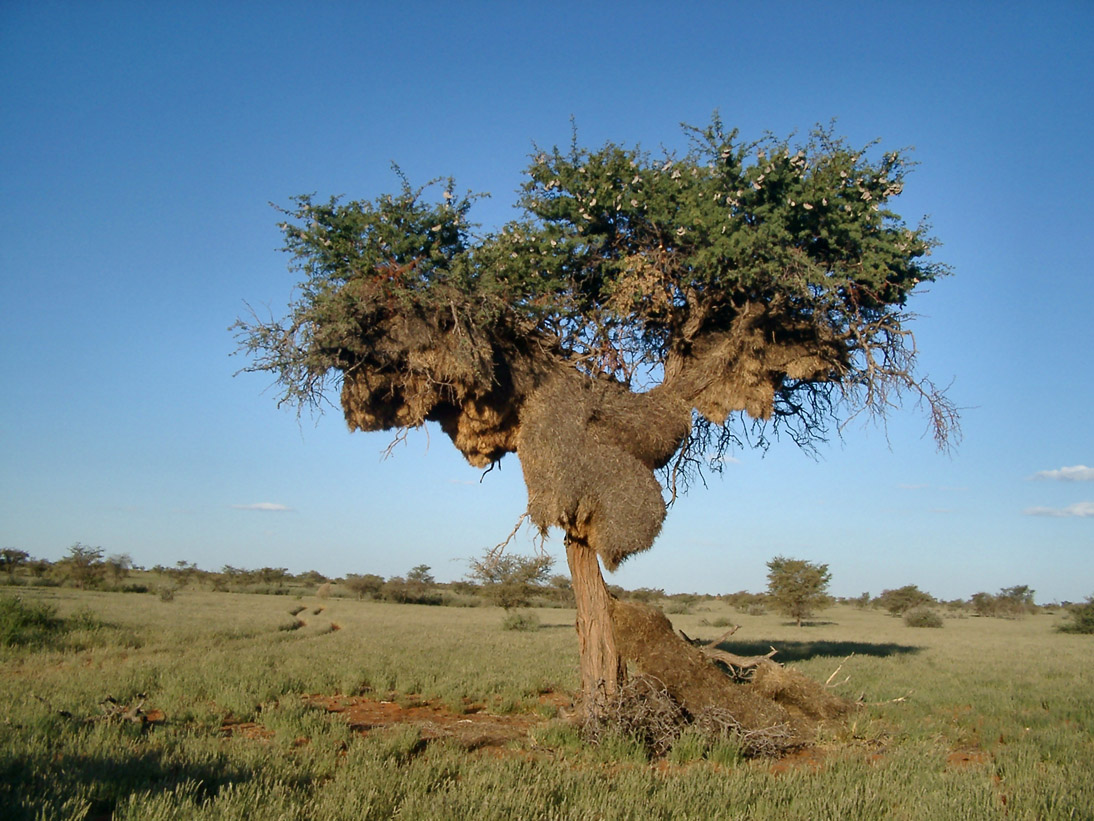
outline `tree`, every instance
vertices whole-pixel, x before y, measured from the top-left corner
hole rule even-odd
[[[831,575],[826,564],[818,564],[798,559],[791,559],[779,556],[768,561],[768,601],[778,611],[796,620],[798,627],[802,626],[803,620],[812,616],[814,611],[831,603],[827,590]]]
[[[69,548],[68,553],[63,562],[74,585],[79,588],[84,588],[96,585],[101,579],[106,569],[106,565],[103,561],[103,549],[99,547],[91,547],[78,542]]]
[[[113,554],[106,558],[105,563],[106,568],[110,573],[114,582],[117,583],[128,575],[133,566],[133,561],[131,556],[127,553]]]
[[[935,603],[934,597],[920,589],[913,584],[894,589],[885,589],[875,600],[876,605],[888,611],[891,615],[898,616],[910,609]]]
[[[688,709],[701,707],[688,682],[709,682],[709,699],[739,702],[747,696],[704,673],[697,650],[676,637],[669,622],[641,604],[615,600],[600,572],[653,545],[671,500],[705,469],[717,472],[730,445],[766,445],[783,433],[807,449],[822,441],[832,425],[864,412],[886,413],[906,395],[924,404],[940,447],[955,436],[955,408],[929,380],[915,374],[915,349],[904,308],[912,291],[947,272],[927,258],[934,244],[924,225],[909,227],[888,206],[903,188],[908,165],[903,153],[854,148],[820,128],[800,145],[771,137],[744,143],[715,117],[708,127],[687,129],[692,146],[684,155],[656,155],[615,144],[539,151],[528,166],[520,202],[524,216],[495,232],[475,235],[468,216],[476,195],[458,193],[452,179],[416,189],[401,175],[401,190],[368,202],[294,198],[281,223],[286,249],[303,279],[284,319],[251,316],[234,325],[246,371],[273,374],[283,403],[317,409],[334,386],[351,431],[404,430],[435,421],[472,465],[486,468],[510,453],[518,453],[529,497],[527,514],[539,529],[562,528],[577,607],[582,681],[586,707],[593,718],[624,683],[627,659],[660,680]]]
[[[367,595],[373,598],[378,598],[385,583],[384,578],[378,575],[372,574],[357,575],[355,574],[348,574],[343,581],[344,586],[345,586],[360,599]]]
[[[427,586],[435,584],[435,580],[430,571],[430,566],[422,564],[411,569],[408,573],[406,579],[410,583],[422,586]]]
[[[15,569],[27,563],[30,555],[25,551],[10,547],[0,549],[0,569],[7,573],[9,580],[14,578]]]
[[[1057,628],[1062,632],[1086,634],[1094,634],[1094,596],[1088,598],[1084,604],[1070,605],[1067,609],[1068,620]]]
[[[546,555],[525,556],[507,555],[498,555],[489,550],[482,559],[472,559],[470,577],[481,585],[484,593],[490,600],[507,611],[513,608],[526,606],[535,588],[545,585],[553,565],[553,559]]]

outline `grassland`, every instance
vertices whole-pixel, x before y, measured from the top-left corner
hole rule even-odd
[[[430,607],[349,600],[181,591],[168,603],[153,595],[22,588],[24,600],[49,603],[70,627],[49,646],[0,647],[0,818],[224,819],[461,818],[1031,819],[1094,818],[1094,637],[1056,632],[1061,617],[1041,614],[1021,619],[948,618],[943,629],[914,629],[878,611],[839,607],[822,612],[815,624],[799,628],[776,616],[742,616],[717,603],[671,619],[691,636],[710,639],[722,633],[721,618],[742,625],[726,648],[743,655],[778,648],[777,658],[824,682],[838,667],[839,692],[867,703],[844,724],[824,729],[814,750],[780,761],[743,759],[733,750],[684,736],[667,758],[652,762],[640,746],[621,736],[591,748],[556,713],[560,701],[579,686],[572,610],[539,609],[539,631],[502,631],[499,609]],[[362,730],[328,707],[335,695],[411,707],[425,703],[454,726],[491,716],[520,730],[485,745],[417,722]],[[142,704],[148,723],[100,718],[108,694],[119,705]]]

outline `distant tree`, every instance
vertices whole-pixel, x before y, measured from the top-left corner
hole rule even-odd
[[[296,575],[296,580],[302,583],[310,585],[319,585],[325,583],[330,580],[325,575],[315,570],[310,570]]]
[[[29,558],[29,554],[25,551],[10,547],[0,549],[0,570],[7,573],[9,579],[13,578],[16,569],[25,564]]]
[[[281,588],[290,576],[287,568],[264,567],[254,571],[259,582],[265,585],[275,585]]]
[[[386,601],[398,603],[407,603],[413,598],[413,594],[405,578],[401,576],[396,576],[388,579],[382,586],[380,592],[380,597]]]
[[[554,560],[547,555],[524,556],[504,554],[499,556],[489,551],[481,558],[471,560],[471,578],[482,586],[483,593],[495,604],[506,610],[527,605],[536,587],[543,585],[550,575]]]
[[[406,579],[408,583],[417,585],[426,586],[435,584],[434,576],[430,573],[431,567],[425,564],[421,564],[411,569],[407,574]]]
[[[871,604],[871,597],[869,592],[863,592],[861,595],[850,600],[853,605],[859,609],[866,609]]]
[[[115,583],[118,583],[128,575],[133,566],[133,561],[131,556],[127,553],[113,554],[106,558],[105,562],[106,568]]]
[[[1011,618],[1018,618],[1036,611],[1036,605],[1034,601],[1034,591],[1025,585],[1021,585],[1001,589],[999,593],[994,595],[983,592],[976,593],[971,598],[971,604],[975,613],[981,616]]]
[[[384,577],[373,574],[348,574],[341,583],[360,599],[365,597],[378,598],[385,583]]]
[[[1067,608],[1069,621],[1059,626],[1061,632],[1087,634],[1094,634],[1094,596],[1087,598],[1086,604],[1070,604]]]
[[[997,610],[999,614],[1014,618],[1036,612],[1036,605],[1034,599],[1035,591],[1026,585],[1018,585],[1001,589],[997,596]]]
[[[796,620],[798,627],[802,625],[803,620],[812,616],[814,611],[830,604],[831,600],[826,593],[831,576],[827,564],[814,563],[804,560],[792,559],[779,556],[768,562],[768,603],[778,611]]]
[[[912,608],[935,603],[935,598],[929,594],[920,590],[916,585],[912,584],[895,589],[886,589],[875,599],[875,604],[895,616],[901,615],[906,611]]]
[[[103,561],[103,549],[99,547],[91,547],[78,542],[69,548],[68,554],[62,561],[69,577],[76,587],[83,588],[94,586],[102,579],[106,567]]]

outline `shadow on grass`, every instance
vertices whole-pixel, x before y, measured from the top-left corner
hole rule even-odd
[[[774,660],[783,663],[806,660],[818,657],[844,658],[852,654],[861,656],[886,657],[914,654],[922,651],[922,647],[892,643],[876,643],[853,641],[819,641],[782,641],[772,642],[758,641],[742,642],[724,641],[718,644],[718,648],[742,656],[765,655],[774,646],[778,651]]]
[[[24,756],[0,755],[0,816],[6,819],[35,819],[43,816],[43,807],[56,807],[67,798],[79,795],[90,801],[89,819],[110,818],[117,807],[135,792],[149,793],[173,792],[182,787],[191,791],[199,804],[213,798],[226,785],[248,781],[257,776],[251,768],[237,766],[218,755],[205,762],[186,761],[182,756],[168,756],[159,751],[149,750],[134,752],[120,745],[116,754],[51,754]]]

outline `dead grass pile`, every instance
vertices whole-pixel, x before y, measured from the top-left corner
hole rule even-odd
[[[650,547],[660,530],[666,508],[654,472],[671,458],[690,429],[690,410],[684,403],[665,393],[636,394],[611,379],[593,380],[569,368],[559,372],[528,399],[522,412],[517,448],[529,494],[529,513],[533,522],[543,530],[556,525],[595,550],[608,570],[613,570],[627,557]]]
[[[756,694],[774,701],[790,709],[799,711],[809,718],[822,720],[837,718],[852,709],[849,703],[818,682],[791,668],[787,668],[770,661],[765,661],[757,666],[750,685]]]
[[[801,745],[802,741],[788,722],[752,729],[743,725],[727,708],[706,707],[693,714],[682,708],[661,681],[652,676],[639,675],[630,679],[613,698],[604,698],[597,711],[587,711],[582,735],[591,743],[601,743],[607,738],[620,734],[636,740],[654,757],[666,756],[684,733],[698,734],[709,743],[728,740],[734,742],[745,757],[775,757]]]
[[[733,411],[743,411],[755,419],[770,419],[774,412],[776,394],[786,381],[835,380],[846,365],[846,347],[829,331],[785,316],[776,303],[747,303],[736,314],[730,330],[702,335],[688,344],[684,362],[678,369],[672,387],[702,415],[715,424],[722,425]]]
[[[771,755],[810,742],[818,721],[835,718],[845,713],[851,705],[799,672],[766,660],[759,665],[750,683],[738,683],[715,667],[700,649],[678,638],[669,621],[660,611],[640,603],[613,601],[612,616],[614,634],[620,654],[639,668],[643,678],[657,683],[660,692],[647,706],[635,706],[636,694],[649,695],[649,687],[643,684],[623,698],[623,703],[612,710],[613,720],[624,720],[618,713],[634,709],[640,723],[649,721],[642,716],[652,709],[665,720],[694,726],[706,734],[721,735],[732,733],[739,738],[748,755]],[[667,698],[675,707],[669,710],[663,703]]]

